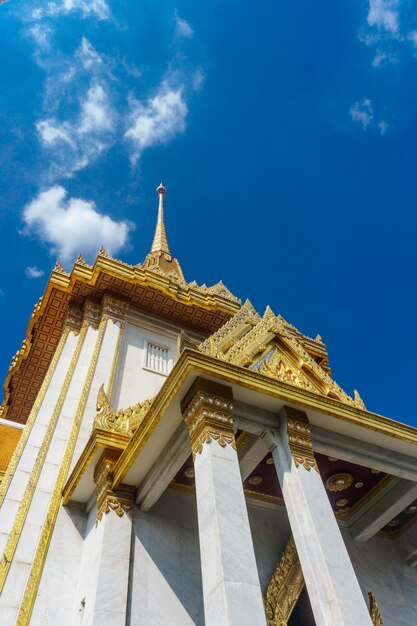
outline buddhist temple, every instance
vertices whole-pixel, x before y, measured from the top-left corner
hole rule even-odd
[[[57,262],[28,322],[25,339],[12,361],[5,380],[0,425],[0,626],[413,626],[417,621],[417,430],[367,409],[358,392],[348,393],[334,379],[325,343],[320,336],[311,339],[270,308],[257,312],[249,300],[242,302],[220,281],[212,286],[187,281],[178,259],[172,255],[165,224],[166,191],[162,183],[157,189],[159,204],[155,237],[145,261],[134,266],[110,257],[102,246],[92,266],[80,255],[69,273]]]

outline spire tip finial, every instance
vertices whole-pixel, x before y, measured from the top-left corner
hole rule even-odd
[[[158,195],[164,195],[166,193],[166,189],[161,182],[159,186],[157,187],[156,191]]]

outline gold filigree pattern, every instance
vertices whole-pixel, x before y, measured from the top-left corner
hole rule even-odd
[[[287,415],[287,424],[288,442],[290,450],[296,466],[303,466],[308,472],[312,468],[319,472],[319,470],[312,447],[311,438],[311,433],[308,419],[305,413],[289,407],[285,407]]]
[[[319,389],[312,383],[308,379],[306,375],[302,374],[300,370],[298,370],[288,361],[280,350],[275,349],[270,357],[264,361],[258,369],[259,373],[269,376],[276,379],[316,393],[320,393]]]
[[[233,429],[233,396],[230,388],[198,377],[182,402],[181,409],[191,438],[193,459],[202,452],[204,444],[216,441],[221,446],[231,445],[236,451],[236,444]]]
[[[351,405],[363,408],[358,398],[354,400],[343,391],[330,375],[327,360],[327,353],[323,343],[306,337],[280,316],[276,316],[268,306],[262,318],[255,311],[248,300],[240,311],[220,329],[201,344],[198,349],[206,354],[241,367],[257,368],[260,373],[318,394],[331,397]],[[264,359],[269,350],[277,350],[269,360],[264,360],[259,367],[259,359]],[[283,348],[278,350],[277,343]],[[305,346],[309,347],[310,353]]]
[[[101,385],[98,394],[96,407],[98,411],[95,418],[94,427],[100,429],[125,435],[131,436],[143,420],[154,398],[148,399],[133,406],[116,412],[113,407],[107,395],[104,390],[104,385]]]
[[[334,474],[327,479],[325,483],[326,489],[331,492],[339,492],[348,489],[353,483],[353,477],[351,473],[344,472]]]
[[[124,514],[132,511],[135,492],[135,486],[121,484],[117,490],[112,490],[112,469],[120,455],[121,451],[118,451],[106,449],[99,461],[95,469],[94,476],[94,481],[96,485],[97,499],[97,506],[96,527],[101,520],[104,514],[112,510],[120,517]]]
[[[264,603],[267,622],[268,626],[286,626],[296,603],[304,587],[304,580],[294,541],[292,537],[290,537],[273,575],[268,585],[265,596]]]
[[[377,603],[376,598],[374,593],[370,591],[368,594],[370,602],[370,613],[373,625],[374,626],[382,626],[383,624],[382,615],[381,615],[379,607]]]

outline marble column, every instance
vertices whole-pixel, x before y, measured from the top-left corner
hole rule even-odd
[[[97,504],[90,510],[85,538],[72,624],[74,626],[103,626],[109,624],[113,626],[125,626],[126,620],[132,528],[133,505],[135,492],[135,487],[122,484],[117,490],[111,490],[111,472],[120,452],[106,449],[103,453],[95,469],[94,476],[97,494]]]
[[[232,393],[230,388],[203,379],[197,378],[182,403],[181,408],[191,437],[195,471],[196,490],[204,604],[205,626],[265,626],[266,622],[256,562],[241,478],[233,431],[232,402]]]
[[[301,566],[317,626],[372,626],[372,622],[363,596],[321,478],[311,445],[309,422],[305,413],[289,407],[284,407],[280,414],[280,425],[278,431],[265,431],[263,438],[273,456]]]

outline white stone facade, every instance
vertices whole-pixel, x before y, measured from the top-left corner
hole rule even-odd
[[[168,451],[178,451],[182,464],[192,451],[179,410],[177,399],[175,434],[163,448],[165,464],[157,467],[158,458],[148,460],[155,487],[144,480],[132,486],[137,490],[136,502],[128,512],[109,511],[97,522],[97,498],[91,470],[89,500],[72,502],[58,510],[30,618],[31,626],[262,626],[266,624],[262,598],[290,534],[294,536],[317,626],[372,626],[367,606],[367,591],[375,592],[386,626],[410,626],[417,622],[417,570],[414,566],[417,541],[411,531],[404,540],[372,537],[359,544],[345,528],[340,529],[332,511],[319,473],[295,465],[286,441],[285,422],[281,417],[281,429],[265,435],[265,425],[254,428],[272,452],[286,505],[245,502],[241,472],[249,476],[248,467],[239,466],[239,457],[232,445],[221,445],[216,441],[206,442],[195,458],[195,493],[167,487],[178,469]],[[8,544],[16,528],[21,527],[0,598],[0,626],[15,626],[45,526],[49,525],[50,506],[64,454],[80,406],[82,414],[69,468],[71,474],[89,441],[96,413],[96,398],[101,385],[106,387],[116,411],[157,395],[178,359],[177,342],[181,327],[134,311],[127,312],[126,319],[106,318],[79,333],[69,332],[54,373],[17,466],[0,511],[0,553]],[[51,436],[29,499],[26,493],[46,437]],[[249,466],[263,450],[259,439],[245,462]],[[68,389],[62,394],[63,382],[68,376]],[[25,507],[23,521],[19,521],[19,512]],[[150,345],[153,351],[151,361],[147,356]],[[57,419],[52,432],[50,426],[52,419]]]

